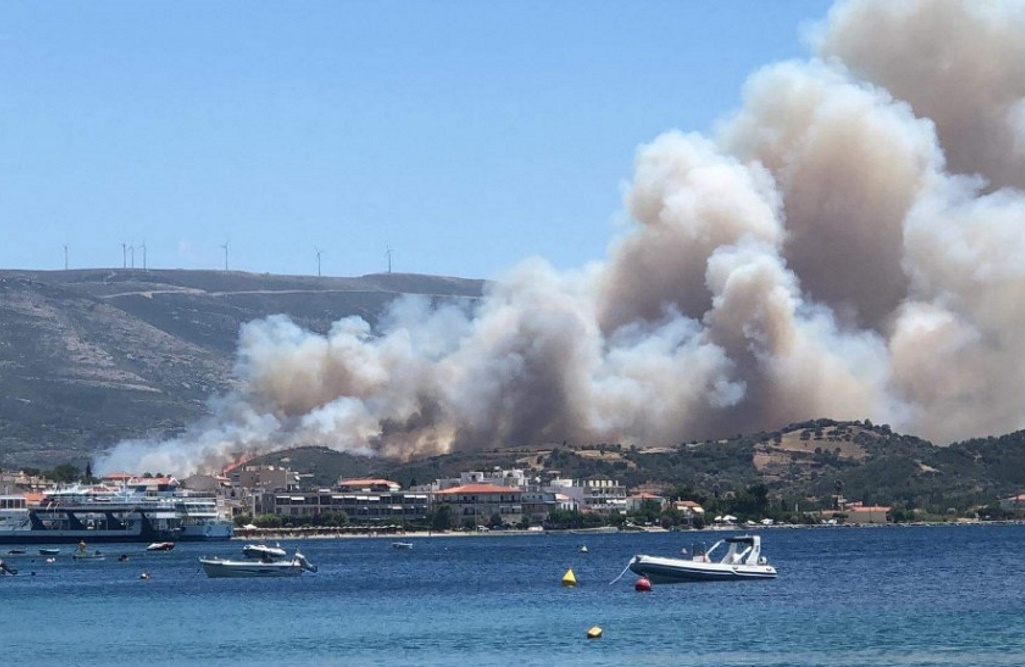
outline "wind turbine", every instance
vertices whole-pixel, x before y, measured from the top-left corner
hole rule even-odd
[[[315,248],[316,255],[317,261],[317,276],[321,278],[321,256],[322,252],[319,248]]]
[[[121,243],[123,254],[123,268],[127,268],[127,244],[123,242]]]
[[[387,260],[387,271],[389,274],[392,273],[392,250],[389,245],[386,250]]]
[[[224,270],[228,272],[228,253],[229,243],[227,239],[226,241],[221,247],[224,251]]]

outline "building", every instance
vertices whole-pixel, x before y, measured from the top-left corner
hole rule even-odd
[[[450,488],[433,494],[436,507],[449,506],[452,511],[452,517],[457,523],[480,526],[487,525],[493,515],[498,515],[505,526],[522,523],[522,492],[520,488],[475,483]]]
[[[625,513],[627,503],[627,489],[617,481],[603,478],[584,480],[579,484],[583,491],[583,500],[581,507],[583,511],[591,511],[599,514],[608,515],[615,513]]]
[[[625,505],[626,512],[635,512],[641,510],[647,501],[653,502],[657,504],[659,513],[666,508],[667,501],[664,497],[649,493],[637,493],[626,498]]]
[[[844,523],[867,523],[876,524],[887,523],[887,516],[891,508],[887,506],[872,506],[862,505],[860,502],[848,504],[844,509]]]
[[[395,482],[384,479],[342,479],[337,482],[335,487],[336,491],[354,493],[395,493],[401,491],[401,485]]]
[[[999,505],[1002,510],[1018,515],[1025,512],[1025,494],[1019,494],[1017,495],[1000,499]]]

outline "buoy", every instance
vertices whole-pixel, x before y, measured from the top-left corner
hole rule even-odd
[[[575,586],[577,582],[574,574],[571,567],[563,576],[562,581],[563,586],[570,587]]]
[[[650,580],[646,577],[641,577],[636,581],[635,586],[635,591],[640,592],[651,592],[652,588]]]
[[[602,629],[598,626],[592,626],[587,632],[587,639],[596,639],[602,637]]]
[[[150,577],[150,575],[148,573],[144,572],[140,574],[140,579],[144,580],[148,580]]]
[[[588,549],[586,545],[582,545],[579,552],[586,553],[588,552]]]

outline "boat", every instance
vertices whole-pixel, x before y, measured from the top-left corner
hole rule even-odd
[[[628,565],[629,570],[648,579],[653,583],[672,583],[702,581],[729,581],[777,578],[777,571],[761,553],[760,536],[746,535],[726,538],[718,541],[707,551],[698,546],[693,549],[690,559],[640,555],[635,555]],[[725,544],[727,550],[717,561],[713,554]]]
[[[46,556],[54,556],[59,555],[61,550],[58,548],[42,548],[38,550],[39,555]]]
[[[174,542],[164,541],[166,542],[154,542],[147,546],[147,551],[169,551],[174,548],[175,544]]]
[[[0,496],[0,545],[29,544],[74,544],[83,539],[99,543],[126,542],[142,542],[146,543],[181,540],[201,541],[231,539],[234,524],[219,515],[217,499],[175,493],[153,496],[128,486],[115,487],[77,484],[69,487],[45,492],[43,500],[38,506],[27,506],[24,496]]]
[[[243,548],[243,555],[248,558],[266,561],[280,560],[287,556],[287,552],[277,544],[273,547],[268,546],[264,544],[246,544]]]
[[[317,567],[311,564],[300,552],[296,551],[293,557],[287,560],[258,561],[246,560],[239,561],[219,558],[200,558],[199,562],[203,568],[208,578],[275,577],[285,577],[298,576],[306,571],[317,572]]]
[[[392,545],[393,549],[405,550],[409,550],[413,548],[413,544],[410,542],[393,542]]]

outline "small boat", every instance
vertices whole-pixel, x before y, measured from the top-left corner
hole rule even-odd
[[[73,554],[73,558],[77,561],[101,561],[105,560],[105,556],[98,550],[92,553],[88,552],[86,543],[82,541],[78,544],[78,549]]]
[[[586,545],[582,545],[579,550],[582,553],[586,553],[588,552],[588,548]]]
[[[7,555],[10,556],[16,556],[25,555],[26,551],[22,549],[14,549],[7,551]]]
[[[413,548],[413,544],[410,542],[393,542],[392,545],[393,549],[405,550],[409,550]]]
[[[98,551],[91,553],[80,552],[76,551],[73,555],[73,559],[77,561],[101,561],[105,560],[106,556]]]
[[[677,583],[681,582],[768,579],[776,578],[777,572],[761,554],[760,536],[738,536],[720,540],[706,551],[699,546],[693,548],[691,559],[638,555],[630,561],[628,568],[636,574],[646,577],[653,583]],[[724,545],[728,547],[720,560],[714,560],[712,554]]]
[[[261,544],[256,545],[248,544],[243,547],[243,555],[248,558],[258,559],[262,561],[285,559],[288,553],[277,544],[273,547]]]
[[[39,555],[46,556],[55,556],[60,554],[60,548],[42,548],[38,550]]]
[[[146,551],[169,551],[173,549],[176,543],[173,542],[155,542],[148,545]]]
[[[304,571],[317,572],[317,567],[311,564],[300,552],[296,551],[294,556],[289,560],[260,561],[254,562],[250,560],[238,561],[216,558],[200,558],[199,562],[203,568],[208,578],[274,577],[288,577],[301,575]]]

